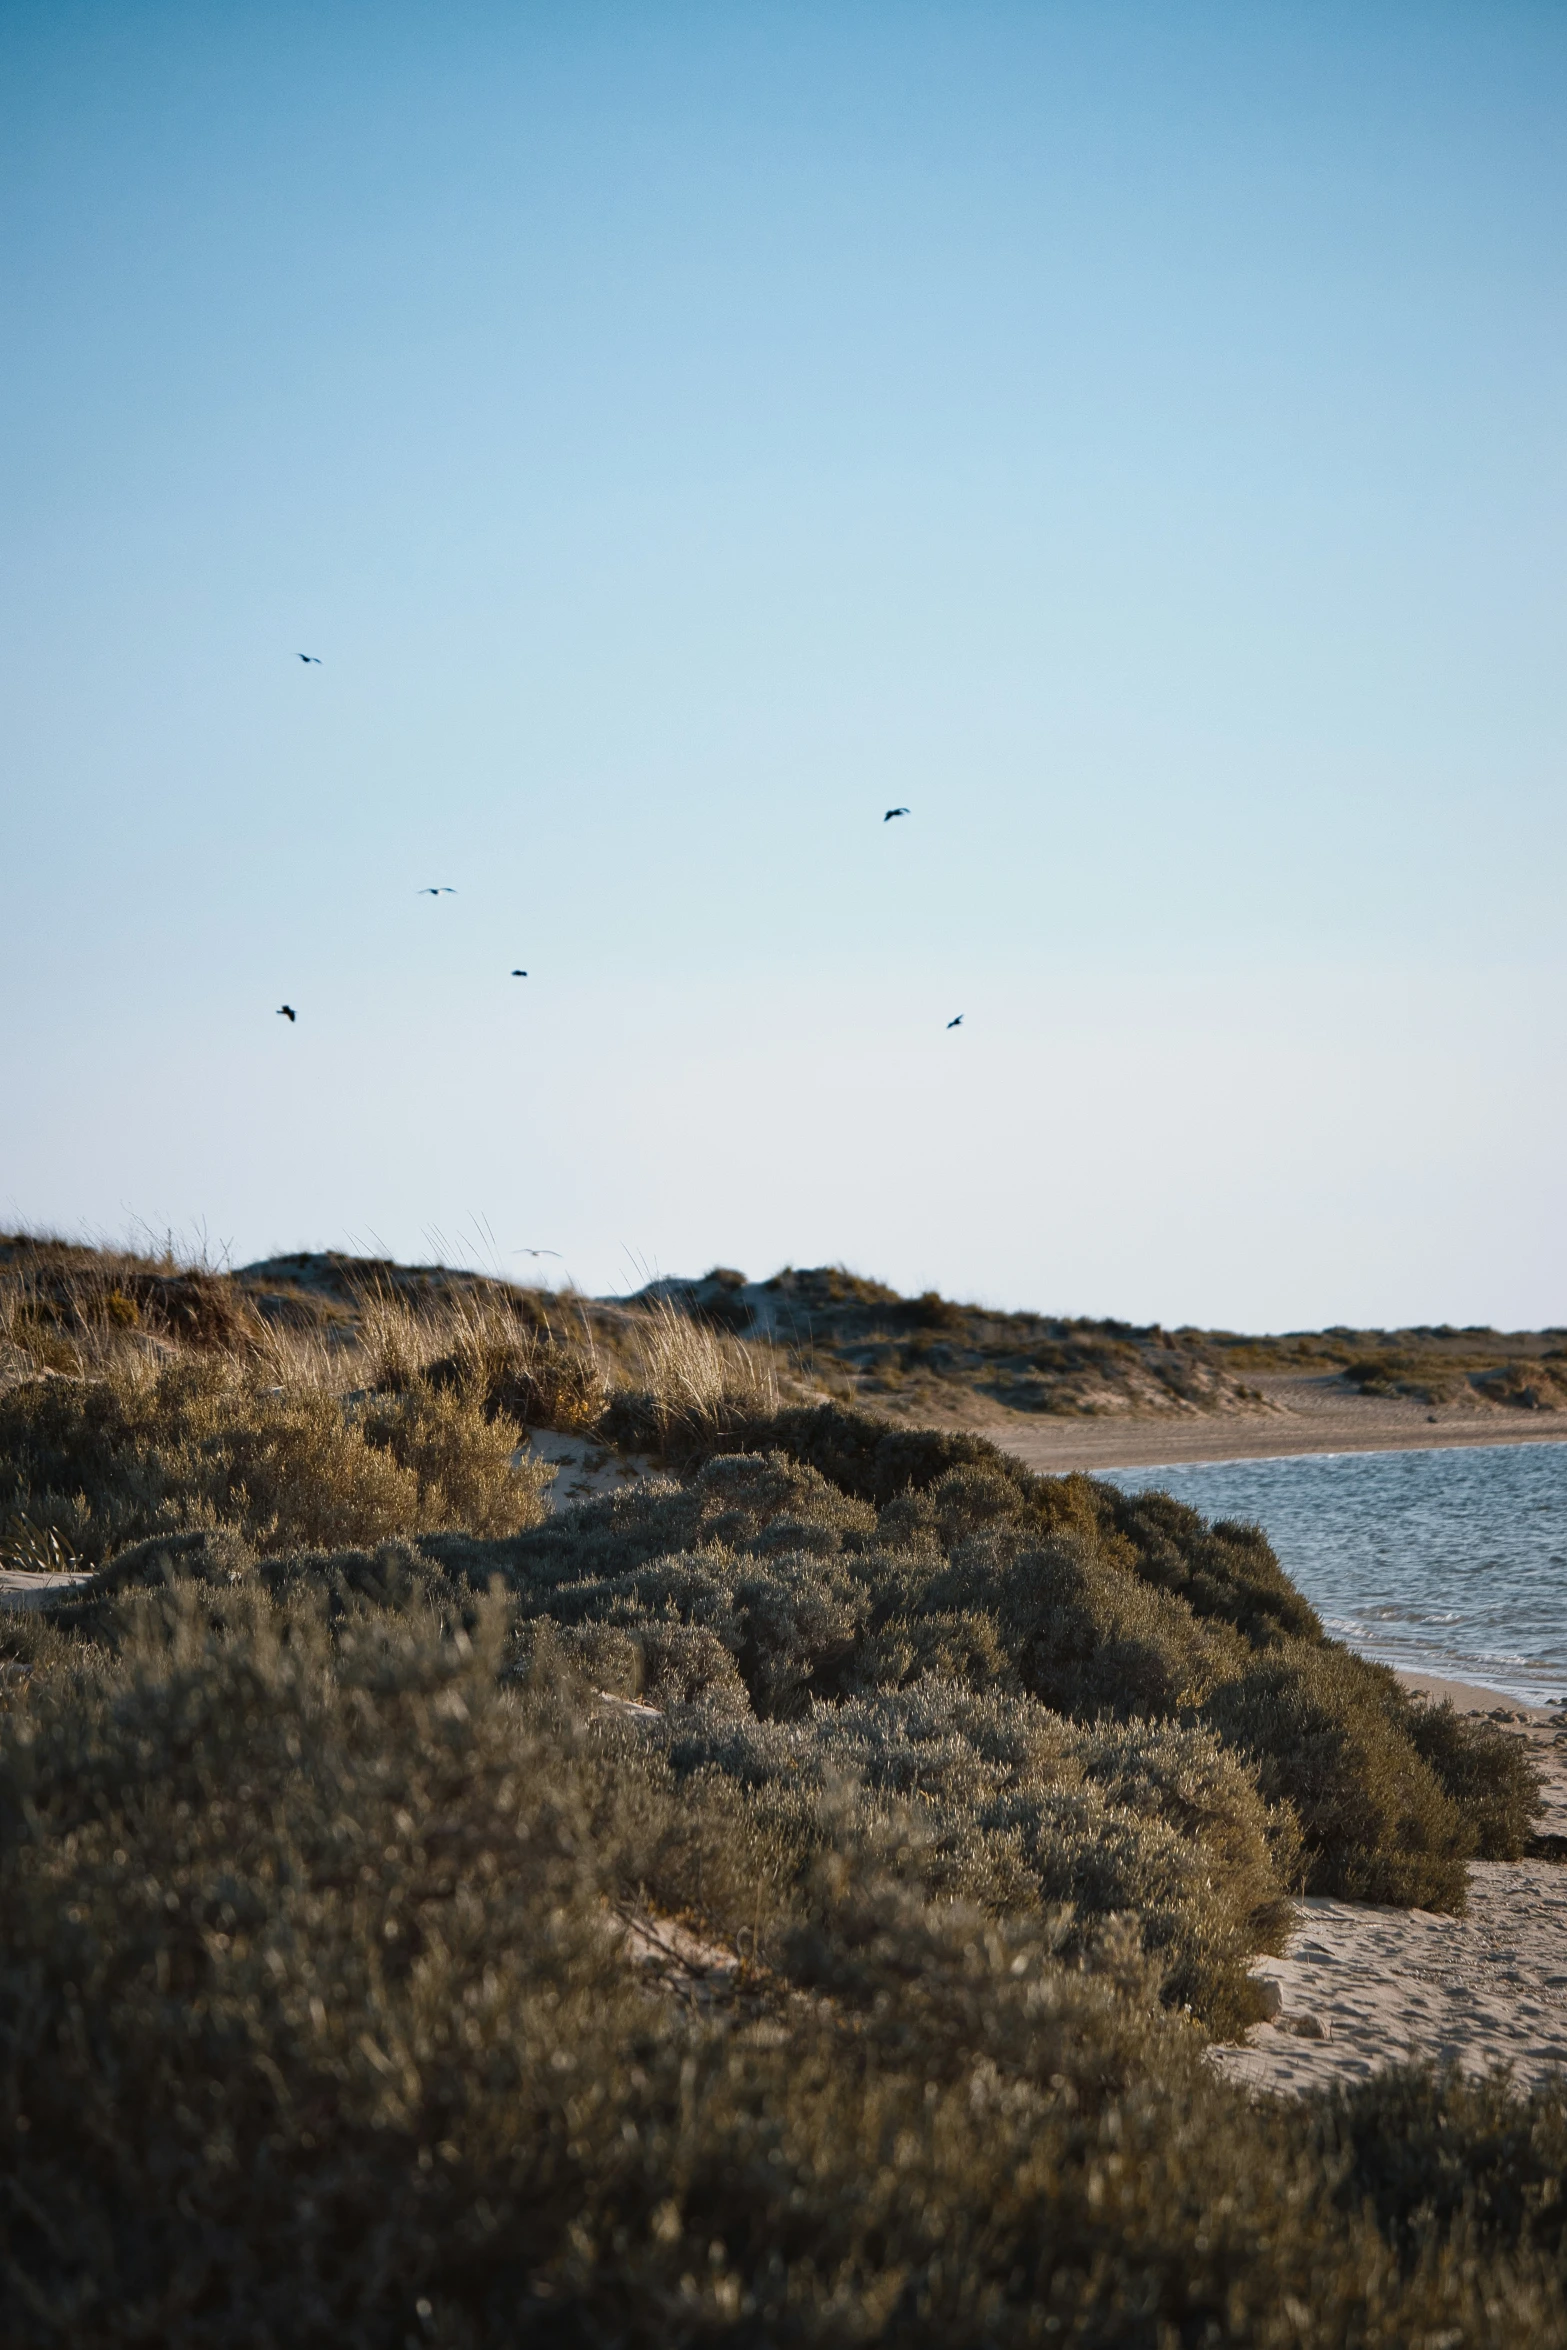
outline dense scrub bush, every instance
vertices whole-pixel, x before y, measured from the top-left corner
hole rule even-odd
[[[1072,1532],[1024,1547],[1011,1525],[961,1540],[931,1593],[938,1606],[989,1610],[1024,1687],[1058,1709],[1090,1717],[1102,1714],[1165,1717],[1200,1704],[1217,1681],[1243,1668],[1249,1654],[1245,1642],[1224,1626],[1203,1625],[1182,1600],[1127,1572],[1112,1551],[1090,1534]]]
[[[1405,1397],[1437,1405],[1450,1400],[1458,1384],[1454,1378],[1408,1354],[1393,1353],[1348,1361],[1341,1375],[1360,1394],[1380,1398]]]
[[[17,2348],[308,2346],[761,2343],[1393,2344],[1567,2340],[1560,2283],[1562,2102],[1410,2076],[1286,2115],[1230,2092],[1201,2062],[1203,2031],[1235,2031],[1251,2016],[1248,1958],[1281,1942],[1292,1885],[1456,1904],[1467,1852],[1516,1842],[1534,1802],[1527,1766],[1504,1740],[1404,1699],[1392,1677],[1327,1641],[1258,1532],[1076,1478],[1035,1479],[975,1438],[892,1432],[837,1408],[750,1415],[774,1441],[739,1456],[684,1420],[693,1470],[542,1519],[538,1472],[518,1472],[494,1319],[430,1373],[388,1312],[378,1379],[353,1398],[192,1357],[113,1378],[27,1380],[0,1396],[0,1504],[61,1528],[103,1571],[50,1615],[6,1619],[0,1685],[0,2295]],[[677,2000],[636,1956],[649,1935],[680,1927],[722,1962]]]
[[[932,1896],[920,1879],[921,1774],[978,1792],[1052,1754],[1076,1758],[1078,1793],[1178,1788],[1197,1814],[1246,1813],[1242,1774],[1183,1732],[1086,1731],[946,1691],[907,1699],[897,1733],[851,1706],[840,1725],[846,1751],[905,1748],[903,1795],[818,1771],[810,1853],[768,1814],[768,1789],[706,1764],[679,1777],[640,1737],[580,1703],[537,1643],[526,1682],[508,1680],[508,1609],[437,1572],[374,1605],[321,1606],[302,1561],[275,1598],[261,1569],[186,1545],[203,1577],[122,1594],[73,1663],[39,1663],[24,1695],[0,1706],[0,2292],[15,2349],[386,2350],[387,2345],[814,2343],[1302,2346],[1567,2343],[1560,2279],[1561,2099],[1516,2106],[1448,2082],[1377,2083],[1314,2110],[1255,2105],[1208,2074],[1192,2030],[1159,2014],[1137,1951],[1112,1929],[1075,1965],[1062,1913]],[[770,1970],[744,1969],[733,1996],[687,2006],[650,1990],[620,1920],[677,1910],[734,1940],[760,1915]]]
[[[833,1406],[775,1414],[768,1425],[789,1440],[765,1456],[714,1454],[686,1481],[654,1481],[540,1522],[539,1471],[512,1461],[519,1433],[477,1372],[409,1378],[345,1406],[320,1388],[271,1386],[236,1366],[183,1360],[138,1379],[26,1381],[0,1398],[0,1504],[39,1513],[90,1560],[181,1529],[229,1529],[259,1552],[338,1551],[424,1534],[434,1563],[482,1589],[499,1573],[524,1620],[550,1619],[561,1641],[618,1692],[783,1720],[935,1680],[1040,1702],[1072,1720],[1201,1721],[1229,1750],[1255,1763],[1265,1799],[1299,1825],[1274,1841],[1309,1890],[1441,1907],[1462,1906],[1467,1857],[1520,1851],[1535,1801],[1528,1761],[1513,1744],[1408,1702],[1391,1676],[1328,1641],[1256,1528],[1205,1522],[1164,1495],[1127,1496],[1084,1477],[1035,1478],[975,1437],[894,1430]],[[495,1323],[474,1324],[474,1346],[498,1344]]]
[[[808,1857],[820,1841],[823,1798],[853,1807],[858,1843],[872,1842],[870,1825],[917,1804],[913,1842],[903,1821],[904,1867],[924,1892],[960,1897],[994,1914],[1062,1911],[1060,1948],[1075,1955],[1096,1947],[1109,1919],[1132,1920],[1164,2001],[1194,2008],[1215,2032],[1237,2033],[1258,2014],[1246,1962],[1259,1948],[1281,1949],[1290,1916],[1272,1838],[1291,1835],[1288,1822],[1268,1816],[1252,1775],[1199,1730],[1141,1725],[1096,1729],[1068,1723],[1026,1697],[979,1696],[949,1682],[923,1681],[901,1692],[814,1707],[807,1720],[785,1724],[698,1709],[671,1718],[669,1752],[681,1773],[712,1764],[755,1791],[783,1841]]]
[[[263,1545],[337,1547],[458,1524],[489,1536],[510,1532],[542,1515],[540,1469],[512,1459],[522,1433],[502,1416],[488,1417],[473,1394],[424,1385],[347,1406],[320,1386],[275,1384],[235,1363],[182,1358],[136,1376],[96,1379],[37,1378],[0,1393],[0,1507],[56,1529],[86,1563],[105,1563],[119,1548],[164,1530],[230,1524]]]
[[[1350,2094],[1339,2091],[1308,2108],[1304,2117],[1314,2145],[1341,2173],[1336,2197],[1346,2211],[1369,2206],[1406,2267],[1415,2266],[1432,2240],[1459,2226],[1485,2251],[1517,2244],[1524,2233],[1559,2265],[1567,2251],[1567,2102],[1559,2082],[1522,2098],[1502,2074],[1468,2079],[1412,2064],[1383,2072]]]
[[[1323,1630],[1317,1614],[1285,1574],[1260,1527],[1224,1520],[1208,1526],[1196,1511],[1159,1492],[1120,1495],[1112,1489],[1111,1516],[1115,1529],[1132,1543],[1138,1575],[1183,1598],[1196,1615],[1228,1622],[1253,1642],[1279,1633],[1320,1640]]]
[[[1517,1747],[1414,1706],[1391,1675],[1327,1639],[1256,1528],[1206,1523],[1165,1496],[1127,1497],[1085,1478],[1037,1479],[965,1437],[961,1460],[944,1459],[945,1437],[920,1438],[919,1473],[878,1506],[891,1441],[908,1468],[914,1441],[826,1407],[787,1423],[818,1460],[829,1451],[852,1492],[797,1455],[714,1456],[684,1484],[664,1482],[589,1503],[503,1545],[443,1538],[435,1553],[480,1585],[500,1571],[525,1612],[573,1629],[611,1623],[633,1641],[655,1624],[698,1628],[729,1656],[758,1717],[803,1720],[814,1708],[935,1678],[1039,1701],[1073,1720],[1200,1720],[1229,1750],[1255,1763],[1264,1795],[1297,1823],[1290,1865],[1310,1892],[1461,1909],[1468,1857],[1518,1849],[1537,1799],[1530,1763]]]
[[[1213,1691],[1203,1713],[1226,1743],[1257,1756],[1264,1794],[1289,1801],[1299,1818],[1310,1866],[1307,1881],[1313,1892],[1357,1900],[1455,1911],[1465,1906],[1467,1860],[1477,1850],[1477,1830],[1416,1750],[1396,1711],[1397,1687],[1391,1675],[1334,1644],[1288,1641],[1263,1652],[1244,1673]]]
[[[22,1270],[12,1265],[5,1285],[4,1308],[16,1336],[27,1336],[42,1359],[58,1351],[49,1338],[65,1341],[63,1360],[72,1359],[71,1340],[130,1331],[185,1347],[220,1353],[246,1353],[262,1335],[261,1323],[248,1297],[228,1278],[203,1268],[158,1266],[131,1257],[67,1246],[26,1251]],[[12,1241],[4,1253],[14,1257],[18,1244]]]
[[[1458,1714],[1450,1704],[1412,1704],[1397,1685],[1386,1693],[1397,1720],[1450,1799],[1460,1808],[1474,1835],[1476,1856],[1484,1860],[1516,1860],[1524,1855],[1538,1807],[1538,1779],[1526,1747],[1481,1717]]]
[[[1473,1377],[1472,1386],[1489,1401],[1525,1410],[1560,1410],[1567,1402],[1567,1384],[1562,1375],[1560,1350],[1541,1363],[1536,1361],[1510,1362]]]
[[[707,1429],[691,1432],[675,1455],[688,1471],[720,1453],[782,1453],[813,1468],[847,1493],[881,1505],[911,1487],[922,1491],[952,1467],[970,1464],[993,1466],[1023,1489],[1029,1473],[984,1439],[967,1432],[892,1428],[867,1414],[830,1403],[794,1406],[769,1412],[727,1415]]]

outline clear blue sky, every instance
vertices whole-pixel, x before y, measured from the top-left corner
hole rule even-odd
[[[842,1260],[896,1282],[1014,1305],[1251,1326],[1411,1320],[1567,1322],[1562,588],[1567,11],[1506,0],[1187,4],[343,5],[12,0],[0,16],[5,904],[1,1219],[122,1235],[135,1218],[249,1256],[300,1245],[481,1257],[535,1244],[600,1291],[661,1271]]]

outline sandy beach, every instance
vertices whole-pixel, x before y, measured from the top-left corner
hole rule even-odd
[[[981,1431],[1034,1470],[1055,1473],[1333,1453],[1481,1446],[1567,1440],[1567,1412],[1510,1410],[1470,1402],[1434,1407],[1406,1398],[1358,1396],[1340,1377],[1263,1376],[1254,1381],[1264,1397],[1263,1407],[1247,1413],[1192,1410],[1148,1415],[1044,1416],[1026,1420],[1016,1414]]]
[[[1231,2078],[1263,2091],[1296,2093],[1365,2076],[1409,2056],[1479,2074],[1504,2065],[1522,2087],[1567,2063],[1567,1867],[1559,1860],[1533,1858],[1515,1862],[1471,1863],[1468,1912],[1462,1919],[1309,1897],[1298,1904],[1298,1924],[1283,1956],[1259,1961],[1253,1971],[1276,2014],[1251,2029],[1244,2044],[1216,2049],[1212,2060]],[[1567,1854],[1567,1710],[1523,1709],[1492,1690],[1410,1674],[1400,1678],[1426,1696],[1504,1719],[1508,1733],[1528,1741],[1543,1769],[1546,1809],[1536,1833]]]

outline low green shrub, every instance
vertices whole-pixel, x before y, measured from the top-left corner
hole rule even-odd
[[[1243,1639],[1223,1625],[1202,1624],[1183,1600],[1125,1571],[1111,1547],[1091,1535],[1073,1531],[1024,1548],[1014,1526],[960,1540],[945,1572],[935,1578],[929,1595],[934,1606],[988,1611],[1023,1687],[1059,1710],[1087,1718],[1105,1715],[1165,1718],[1199,1705],[1219,1680],[1243,1671],[1251,1655]]]
[[[1344,2211],[1370,2209],[1406,2271],[1414,2269],[1444,2235],[1462,2233],[1481,2256],[1528,2240],[1557,2265],[1567,2256],[1567,2100],[1560,2080],[1522,2096],[1503,2073],[1474,2079],[1420,2064],[1387,2069],[1349,2091],[1340,2089],[1307,2107],[1302,2117],[1309,2142],[1340,2175],[1335,2197]]]
[[[82,1278],[72,1262],[47,1333],[70,1377],[25,1376],[0,1394],[0,1522],[100,1570],[49,1612],[0,1618],[0,2301],[8,2350],[233,2350],[695,2344],[1255,2344],[1266,2350],[1566,2342],[1562,2097],[1405,2071],[1289,2110],[1230,2091],[1203,2062],[1203,2039],[1250,2019],[1249,1959],[1281,1944],[1293,1887],[1457,1908],[1468,1855],[1518,1852],[1538,1800],[1527,1755],[1487,1726],[1409,1702],[1392,1676],[1330,1641],[1258,1531],[1081,1478],[1036,1478],[973,1435],[894,1430],[837,1405],[774,1409],[770,1370],[717,1329],[671,1315],[625,1342],[619,1408],[686,1473],[542,1518],[543,1470],[515,1459],[524,1421],[584,1425],[603,1400],[547,1318],[485,1293],[430,1315],[392,1294],[359,1309],[362,1386],[340,1397],[322,1355],[189,1329],[172,1355],[147,1332],[170,1303]]]
[[[1259,2013],[1246,1965],[1256,1950],[1281,1948],[1292,1912],[1282,1884],[1293,1861],[1293,1822],[1267,1811],[1250,1773],[1201,1730],[1140,1724],[1092,1729],[1065,1721],[1028,1697],[979,1696],[951,1682],[925,1680],[903,1690],[813,1708],[806,1720],[778,1723],[698,1708],[671,1716],[667,1749],[681,1774],[714,1765],[763,1797],[762,1809],[805,1862],[819,1847],[823,1803],[835,1820],[847,1804],[855,1818],[855,1845],[887,1840],[896,1822],[902,1874],[926,1894],[962,1898],[994,1916],[1060,1912],[1059,1948],[1073,1956],[1094,1948],[1110,1920],[1131,1921],[1154,1987],[1167,2005],[1191,2008],[1220,2035],[1237,2033]]]
[[[1524,1855],[1539,1807],[1540,1775],[1525,1745],[1479,1716],[1458,1714],[1448,1701],[1435,1705],[1413,1702],[1397,1687],[1388,1694],[1401,1728],[1451,1800],[1460,1808],[1473,1833],[1475,1856],[1485,1861],[1516,1860]]]
[[[1253,1643],[1281,1634],[1318,1640],[1324,1635],[1319,1617],[1283,1571],[1261,1527],[1228,1521],[1205,1524],[1198,1512],[1160,1492],[1123,1494],[1111,1488],[1110,1521],[1131,1545],[1137,1575],[1182,1598],[1196,1615],[1229,1623]]]
[[[1022,1487],[1030,1474],[987,1440],[966,1432],[893,1428],[867,1414],[833,1403],[791,1406],[767,1412],[734,1410],[708,1428],[690,1431],[673,1447],[672,1456],[688,1474],[719,1454],[778,1452],[816,1470],[844,1492],[879,1505],[912,1488],[920,1492],[955,1465],[996,1465]]]
[[[783,1796],[708,1763],[678,1774],[613,1712],[581,1701],[545,1637],[516,1684],[506,1606],[442,1575],[390,1602],[324,1609],[302,1561],[282,1599],[253,1567],[231,1586],[214,1579],[123,1591],[101,1645],[42,1667],[0,1710],[0,2290],[14,2350],[227,2350],[560,2344],[1042,2344],[1061,2339],[1153,2350],[1178,2342],[1395,2350],[1414,2342],[1563,2345],[1559,2092],[1505,2108],[1498,2091],[1400,2078],[1289,2112],[1230,2090],[1202,2064],[1199,2034],[1157,2010],[1145,1958],[1110,1919],[1095,1941],[1043,1901],[1009,1915],[926,1889],[922,1790],[837,1780],[825,1752],[810,1767],[810,1852],[803,1856]],[[1119,1809],[1133,1788],[1232,1819],[1207,1831],[1216,1868],[1260,1816],[1243,1774],[1192,1733],[1078,1729],[943,1690],[909,1700],[895,1720],[846,1711],[836,1735],[866,1768],[926,1775],[957,1804],[978,1758],[1003,1796],[1056,1752],[1082,1772],[1071,1793]],[[684,2001],[659,1990],[624,1928],[672,1915],[764,1952]]]
[[[1391,1677],[1327,1640],[1256,1528],[1206,1524],[1164,1496],[1127,1497],[1085,1478],[1036,1479],[974,1438],[895,1432],[833,1406],[779,1418],[799,1450],[712,1457],[685,1482],[654,1481],[543,1521],[538,1468],[513,1464],[519,1431],[477,1386],[422,1380],[344,1408],[321,1389],[262,1388],[252,1374],[186,1361],[139,1382],[36,1380],[0,1396],[0,1502],[42,1513],[87,1560],[156,1534],[227,1526],[260,1551],[332,1551],[425,1534],[436,1562],[482,1589],[499,1572],[526,1619],[548,1616],[574,1638],[611,1625],[642,1660],[629,1677],[686,1699],[705,1693],[768,1718],[804,1718],[813,1707],[936,1678],[1034,1698],[1074,1720],[1202,1718],[1224,1743],[1257,1764],[1265,1797],[1297,1814],[1307,1890],[1461,1908],[1467,1857],[1521,1851],[1537,1799],[1526,1759],[1512,1743],[1409,1704]]]
[[[1518,1409],[1535,1410],[1560,1410],[1567,1402],[1567,1387],[1560,1370],[1560,1350],[1553,1356],[1548,1354],[1543,1361],[1512,1361],[1474,1376],[1471,1385],[1489,1401]]]
[[[1464,1906],[1468,1858],[1518,1846],[1538,1800],[1526,1761],[1510,1743],[1425,1721],[1388,1674],[1326,1638],[1255,1527],[1210,1526],[1166,1497],[1126,1498],[1085,1478],[1038,1479],[986,1452],[943,1466],[940,1443],[924,1458],[924,1486],[911,1481],[878,1508],[862,1491],[882,1482],[885,1432],[842,1412],[809,1414],[804,1447],[821,1453],[824,1429],[846,1458],[852,1434],[866,1439],[850,1493],[796,1456],[714,1456],[689,1479],[591,1501],[504,1545],[445,1538],[437,1554],[480,1585],[500,1571],[525,1612],[576,1627],[603,1621],[639,1637],[654,1622],[696,1626],[727,1651],[759,1717],[803,1719],[814,1707],[939,1676],[981,1690],[1030,1695],[1072,1719],[1199,1720],[1258,1770],[1265,1797],[1298,1821],[1297,1881],[1307,1891],[1454,1910]]]
[[[604,1417],[609,1391],[598,1362],[581,1350],[561,1343],[551,1333],[518,1326],[512,1330],[480,1327],[470,1334],[468,1344],[425,1365],[418,1375],[436,1391],[478,1392],[487,1416],[502,1414],[521,1427],[573,1433],[595,1429]]]
[[[1478,1830],[1464,1809],[1447,1794],[1398,1717],[1394,1676],[1334,1643],[1287,1641],[1263,1652],[1245,1672],[1216,1688],[1203,1705],[1203,1715],[1227,1745],[1256,1757],[1264,1795],[1290,1804],[1299,1820],[1307,1857],[1306,1888],[1314,1893],[1370,1902],[1461,1912],[1466,1900],[1466,1864],[1478,1846]]]

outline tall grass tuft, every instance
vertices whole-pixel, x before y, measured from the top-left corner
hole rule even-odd
[[[612,1394],[604,1423],[605,1434],[624,1445],[650,1445],[662,1452],[672,1445],[697,1446],[753,1419],[776,1413],[780,1399],[779,1369],[773,1350],[763,1343],[746,1342],[704,1320],[691,1318],[662,1297],[642,1314],[629,1341],[625,1383]]]

